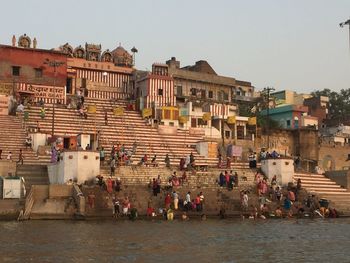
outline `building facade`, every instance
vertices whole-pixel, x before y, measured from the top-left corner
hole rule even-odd
[[[317,118],[315,117],[307,116],[308,112],[308,107],[301,105],[283,105],[278,107],[270,109],[269,112],[269,117],[280,125],[281,128],[288,129],[297,129],[301,127],[307,126],[311,126],[316,124]],[[267,110],[263,110],[261,113],[262,116],[267,116]]]
[[[20,36],[17,44],[15,35],[12,40],[12,46],[6,45],[0,45],[0,76],[1,94],[10,93],[18,97],[27,97],[35,101],[43,100],[44,102],[51,103],[55,101],[61,103],[65,103],[65,96],[66,92],[65,88],[67,76],[67,57],[62,52],[37,48],[37,40],[34,38],[33,42],[30,37],[25,34]]]
[[[67,69],[68,73],[67,84],[67,94],[75,94],[77,89],[81,89],[88,90],[87,95],[92,98],[115,99],[122,99],[129,98],[133,92],[133,83],[132,78],[134,69],[133,68],[133,58],[123,47],[119,46],[111,51],[109,49],[102,51],[102,46],[100,45],[86,43],[85,47],[81,46],[74,48],[67,43],[57,48],[67,56]]]
[[[328,120],[328,118],[329,98],[325,96],[321,96],[319,97],[315,97],[309,98],[304,100],[304,105],[308,107],[308,111],[309,115],[315,116],[318,120],[319,127],[320,129],[322,125],[327,118]]]
[[[198,61],[192,66],[180,67],[180,62],[173,57],[164,64],[156,63],[152,65],[152,72],[137,71],[135,75],[135,96],[138,97],[138,105],[140,109],[149,108],[153,108],[153,116],[161,124],[173,126],[177,126],[180,128],[191,129],[200,128],[205,130],[206,136],[220,138],[224,134],[229,139],[237,137],[237,134],[246,134],[246,128],[240,128],[247,125],[248,117],[237,118],[237,123],[232,121],[232,117],[230,125],[227,120],[231,117],[238,116],[238,102],[254,101],[254,88],[250,82],[240,81],[230,77],[219,76],[209,64],[205,61]],[[179,114],[179,120],[169,119],[163,117],[165,116],[174,116],[174,114],[166,114],[171,109],[168,107],[177,107]]]

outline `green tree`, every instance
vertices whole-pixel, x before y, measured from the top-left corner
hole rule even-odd
[[[338,92],[332,91],[329,89],[323,89],[325,90],[316,91],[312,92],[311,95],[319,97],[320,96],[327,96],[329,99],[329,118],[335,121],[342,122],[350,118],[350,89],[342,89]]]

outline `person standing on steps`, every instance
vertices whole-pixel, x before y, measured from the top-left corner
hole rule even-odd
[[[108,126],[108,115],[107,110],[105,110],[105,114],[104,117],[105,121],[105,125]]]
[[[157,181],[157,193],[159,194],[161,190],[161,179],[159,174],[156,181]]]
[[[18,158],[17,164],[21,163],[22,166],[23,164],[23,156],[22,149],[20,149],[19,156],[19,160]]]
[[[166,167],[169,168],[170,168],[170,159],[168,154],[166,154],[165,161]]]
[[[173,191],[173,196],[174,210],[178,210],[179,195],[178,194],[176,191]]]
[[[103,146],[100,150],[100,165],[103,165],[105,160],[105,152]]]
[[[113,158],[110,163],[110,170],[111,168],[110,172],[111,170],[110,176],[114,176],[115,175],[115,171],[116,163],[115,158]]]
[[[171,202],[171,198],[169,193],[167,193],[165,199],[165,207],[167,211],[170,207]]]
[[[10,161],[12,161],[12,153],[10,150],[9,154],[8,154],[6,159]]]

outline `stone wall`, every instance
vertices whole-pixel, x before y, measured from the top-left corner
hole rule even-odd
[[[299,130],[299,143],[298,152],[294,153],[300,155],[302,159],[314,160],[318,160],[319,153],[318,142],[318,131],[305,129],[306,130]]]
[[[280,153],[290,155],[294,153],[295,151],[295,139],[292,130],[273,130],[275,131],[271,131],[271,133],[269,137],[269,149],[270,151],[275,150]],[[260,142],[260,146],[259,148],[268,146],[267,145],[268,137],[267,135],[263,135]]]
[[[325,173],[326,177],[327,177],[338,184],[347,189],[350,189],[350,171],[348,170],[340,170],[336,171],[329,171]]]
[[[73,185],[49,185],[49,198],[64,198],[72,196],[73,192]]]
[[[7,176],[10,172],[13,175],[17,174],[16,173],[16,162],[14,162],[6,160],[0,160],[0,176]]]
[[[322,167],[325,171],[334,170],[343,170],[349,168],[350,164],[350,161],[347,161],[348,155],[349,153],[350,155],[350,147],[348,146],[330,145],[321,144],[319,147],[319,161],[318,165]]]

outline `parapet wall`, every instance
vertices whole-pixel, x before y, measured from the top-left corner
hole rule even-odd
[[[350,170],[339,170],[337,171],[328,171],[325,173],[326,177],[327,177],[338,184],[347,189],[350,189]]]
[[[0,176],[8,176],[10,172],[10,174],[15,175],[16,173],[16,162],[12,161],[4,160],[0,160]]]

